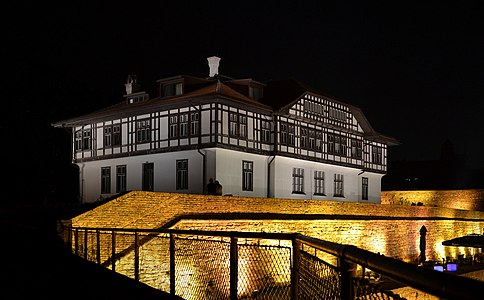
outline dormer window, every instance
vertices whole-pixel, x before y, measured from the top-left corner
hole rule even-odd
[[[249,86],[249,97],[253,99],[258,100],[262,98],[262,88],[258,87]]]
[[[148,94],[139,94],[135,95],[129,95],[127,98],[127,103],[130,104],[131,104],[148,100]]]
[[[163,97],[167,97],[181,95],[183,94],[183,85],[180,81],[180,83],[172,83],[164,84],[163,87]]]

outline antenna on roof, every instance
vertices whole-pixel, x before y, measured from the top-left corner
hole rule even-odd
[[[210,70],[209,75],[209,77],[213,78],[216,75],[218,75],[218,69],[221,58],[220,58],[216,56],[212,56],[207,58]]]

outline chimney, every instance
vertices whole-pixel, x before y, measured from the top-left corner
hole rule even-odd
[[[140,87],[138,83],[137,82],[136,76],[135,74],[132,78],[130,75],[128,75],[127,82],[125,85],[126,90],[126,94],[128,95],[139,91]]]
[[[218,75],[218,69],[221,58],[220,58],[216,56],[212,56],[207,58],[210,70],[209,77],[213,77],[216,75]]]

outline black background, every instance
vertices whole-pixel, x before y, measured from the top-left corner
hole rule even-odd
[[[252,78],[259,81],[286,78],[295,78],[329,94],[361,108],[375,129],[400,141],[401,145],[390,148],[389,162],[439,160],[442,143],[451,141],[456,153],[467,157],[466,166],[471,169],[483,170],[484,48],[484,11],[479,1],[420,1],[388,1],[384,4],[362,1],[347,2],[303,1],[177,1],[173,3],[165,1],[66,1],[53,4],[40,1],[18,1],[3,8],[3,69],[2,117],[0,127],[6,179],[4,190],[20,192],[27,198],[39,201],[46,195],[55,193],[62,197],[70,197],[76,170],[70,164],[70,142],[68,132],[51,127],[53,122],[83,114],[122,101],[127,74],[136,74],[143,88],[154,96],[155,79],[184,74],[204,77],[208,75],[207,56],[217,55],[222,58],[219,70],[221,74],[237,78]]]

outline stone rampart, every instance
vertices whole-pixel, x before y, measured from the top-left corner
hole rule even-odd
[[[335,242],[354,245],[375,252],[413,262],[419,254],[419,230],[424,224],[427,229],[427,249],[426,254],[428,259],[439,260],[447,256],[457,256],[457,254],[470,254],[472,250],[468,248],[446,247],[442,246],[442,241],[456,237],[473,233],[481,233],[484,226],[484,211],[470,211],[441,207],[339,202],[335,201],[258,198],[165,193],[135,191],[131,192],[72,219],[73,226],[85,227],[118,228],[158,228],[179,217],[179,222],[173,223],[173,228],[184,229],[279,232],[299,232],[309,236]],[[181,217],[187,215],[205,215],[212,214],[209,220],[195,217],[188,219]],[[233,219],[218,219],[217,214],[235,214]],[[250,213],[258,218],[247,216],[243,219],[235,213],[243,214]],[[263,214],[268,214],[271,218],[264,218]]]
[[[383,191],[381,194],[381,204],[388,204],[405,205],[407,206],[420,204],[427,206],[432,206],[466,210],[471,210],[484,211],[484,189],[471,189],[467,190],[430,190],[408,191]]]

